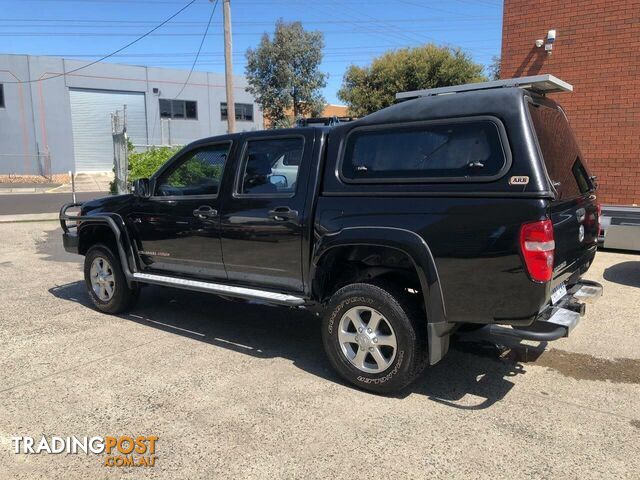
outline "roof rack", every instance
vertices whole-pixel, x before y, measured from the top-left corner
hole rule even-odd
[[[329,117],[321,117],[301,118],[296,121],[296,127],[304,127],[309,126],[314,124],[318,124],[326,126],[333,126],[338,124],[347,122],[352,121],[356,119],[355,117],[347,116],[333,116]]]
[[[397,93],[396,100],[406,100],[420,97],[482,90],[509,87],[517,87],[543,94],[551,93],[572,92],[574,87],[569,83],[565,82],[550,74],[539,75],[507,79],[494,81],[477,83],[412,91]]]

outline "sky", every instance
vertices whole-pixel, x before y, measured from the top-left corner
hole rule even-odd
[[[323,93],[329,103],[341,103],[337,96],[344,73],[350,64],[365,66],[385,51],[430,43],[462,48],[478,63],[486,66],[501,52],[502,0],[453,0],[443,1],[421,0],[264,0],[231,0],[233,44],[234,74],[244,74],[246,49],[257,46],[263,33],[272,33],[277,19],[302,22],[305,29],[323,31],[325,41],[324,56],[320,69],[330,75]],[[0,0],[0,53],[51,55],[82,60],[94,60],[119,48],[156,26],[187,4],[190,0]],[[107,61],[140,65],[159,66],[190,70],[213,6],[208,0],[197,1],[165,26]],[[195,71],[224,72],[222,4],[220,0]]]

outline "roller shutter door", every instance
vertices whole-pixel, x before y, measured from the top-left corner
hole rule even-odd
[[[123,105],[127,105],[127,132],[133,144],[147,144],[147,132],[145,98],[145,93],[78,89],[70,89],[70,100],[72,120],[75,163],[77,172],[110,172],[113,168],[113,146],[111,126],[111,114],[117,110],[122,111]]]

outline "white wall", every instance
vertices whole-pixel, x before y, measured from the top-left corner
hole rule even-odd
[[[6,108],[0,108],[0,153],[11,155],[0,155],[0,174],[13,173],[42,174],[41,167],[35,164],[35,152],[50,149],[53,174],[75,169],[75,165],[69,94],[69,88],[78,88],[140,92],[144,92],[146,99],[149,144],[160,144],[162,140],[158,98],[172,99],[176,96],[187,78],[188,71],[107,63],[98,64],[54,79],[22,85],[22,94],[19,85],[3,83],[14,79],[13,74],[21,80],[43,78],[74,70],[87,62],[49,57],[2,54],[0,58],[0,81],[4,86]],[[197,101],[198,120],[176,119],[171,120],[171,135],[173,144],[183,144],[197,139],[226,133],[227,125],[220,117],[220,103],[225,101],[224,74],[201,72],[194,72],[179,99]],[[234,76],[235,103],[254,103],[254,122],[235,122],[238,131],[263,129],[262,113],[250,94],[245,91],[246,81],[243,76]],[[159,88],[159,95],[153,94],[153,88]],[[25,158],[33,158],[30,164],[25,163]]]

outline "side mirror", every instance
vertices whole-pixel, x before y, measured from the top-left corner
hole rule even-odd
[[[137,197],[144,198],[150,198],[151,194],[150,182],[148,178],[140,178],[142,179],[137,179],[133,181],[133,195]]]

